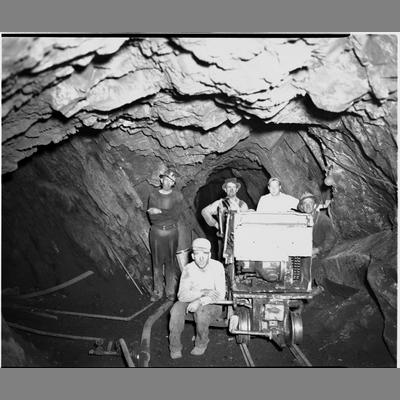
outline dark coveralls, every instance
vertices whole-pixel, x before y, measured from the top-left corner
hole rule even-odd
[[[178,231],[178,221],[181,209],[183,198],[182,194],[178,191],[174,190],[168,194],[163,194],[155,190],[149,195],[148,208],[159,208],[162,212],[159,214],[149,214],[151,225],[150,233],[149,237],[152,256],[154,290],[155,294],[162,297],[163,293],[163,265],[165,265],[165,288],[166,296],[174,299],[176,296],[179,270],[176,259],[176,254],[179,236]]]
[[[336,235],[331,221],[328,216],[321,212],[316,212],[313,216],[314,223],[313,228],[313,248],[319,248],[320,250],[318,254],[312,261],[312,272],[314,279],[317,284],[322,284],[324,277],[324,272],[322,266],[322,260],[330,251],[336,243]]]

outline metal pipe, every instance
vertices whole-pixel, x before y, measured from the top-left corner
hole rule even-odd
[[[3,305],[2,308],[7,309],[20,309],[24,312],[28,312],[32,314],[48,318],[55,319],[57,320],[59,318],[55,315],[52,315],[45,312],[42,312],[42,310],[26,306],[14,305]]]
[[[254,335],[271,337],[271,332],[264,332],[254,331],[236,330],[236,329],[229,332],[233,334],[250,335]]]
[[[210,304],[221,305],[233,305],[233,301],[231,300],[220,300],[218,301],[213,302]]]
[[[125,360],[130,368],[135,368],[135,366],[132,359],[129,351],[125,341],[123,338],[120,338],[119,341],[122,352],[124,356]]]
[[[170,308],[173,303],[173,300],[168,300],[159,307],[156,312],[149,316],[144,325],[142,333],[141,342],[141,348],[139,358],[140,362],[140,366],[145,367],[149,367],[150,355],[150,350],[151,330],[152,326],[156,320]]]
[[[43,312],[41,312],[31,311],[32,314],[44,317],[46,318],[55,319],[57,320],[59,318],[55,315],[53,315]]]
[[[126,317],[113,316],[109,315],[96,314],[76,312],[71,311],[67,311],[52,309],[42,309],[25,306],[19,305],[3,305],[3,308],[27,309],[28,309],[32,312],[37,311],[42,311],[49,312],[55,314],[69,315],[76,316],[93,318],[104,319],[114,320],[121,321],[130,321],[134,318],[142,313],[147,309],[155,303],[150,303],[140,310],[130,316]]]
[[[39,330],[31,328],[21,325],[13,323],[6,321],[9,326],[13,328],[21,330],[40,335],[48,336],[57,337],[68,339],[78,340],[82,340],[99,341],[104,340],[103,338],[95,337],[80,336],[74,335],[62,334],[44,331]]]
[[[15,296],[15,298],[22,299],[26,299],[44,295],[51,293],[64,288],[78,282],[79,281],[95,273],[92,271],[88,271],[70,280],[63,283],[47,289],[27,294]]]
[[[310,293],[297,293],[299,294],[287,293],[278,294],[272,293],[258,293],[238,292],[234,292],[233,297],[238,300],[242,298],[245,299],[245,298],[260,299],[278,299],[282,300],[301,299],[312,299],[313,295]]]

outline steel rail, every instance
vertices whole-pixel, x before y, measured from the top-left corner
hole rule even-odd
[[[246,344],[244,343],[240,343],[239,346],[241,350],[247,366],[250,367],[255,367],[255,364],[252,358],[249,350]]]
[[[302,366],[311,367],[313,367],[311,363],[300,349],[296,344],[292,344],[287,346],[290,351],[295,358]],[[247,367],[255,367],[255,364],[253,360],[249,350],[246,344],[244,343],[240,343],[239,347],[241,351]]]
[[[126,344],[125,340],[122,338],[120,338],[119,341],[120,346],[124,357],[127,364],[129,368],[135,368],[135,365],[133,361],[130,353]]]
[[[250,364],[247,358],[246,352],[245,354],[243,347],[242,349],[242,344],[239,344],[239,347],[241,351],[247,367],[250,367]]]
[[[304,354],[296,344],[292,344],[288,346],[289,349],[296,359],[297,360],[304,366],[308,367],[312,367],[312,365],[305,355]]]

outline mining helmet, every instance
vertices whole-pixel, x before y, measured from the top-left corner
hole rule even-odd
[[[228,183],[232,183],[236,185],[238,191],[240,189],[241,185],[238,181],[236,177],[232,177],[234,178],[227,178],[222,186],[222,189],[225,190]]]
[[[303,201],[310,198],[314,199],[315,203],[317,203],[317,197],[313,194],[310,192],[304,192],[301,196],[299,200],[299,202],[297,207],[300,211],[302,206]]]
[[[160,174],[160,178],[164,177],[165,176],[172,180],[175,184],[176,180],[176,172],[171,169],[167,169],[164,173]]]
[[[198,250],[196,251],[210,252],[211,248],[211,244],[210,241],[204,238],[196,238],[192,243],[192,250],[194,251]]]

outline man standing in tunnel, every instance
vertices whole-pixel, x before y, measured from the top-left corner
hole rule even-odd
[[[162,298],[164,290],[163,277],[163,264],[165,268],[165,289],[166,295],[169,300],[175,300],[178,280],[178,268],[176,258],[176,254],[179,236],[178,229],[178,221],[181,209],[183,198],[181,192],[173,189],[176,181],[176,172],[171,169],[167,169],[166,172],[160,175],[161,185],[161,189],[151,191],[149,198],[147,211],[151,222],[150,235],[150,244],[152,256],[154,290],[150,301],[156,301]]]
[[[281,183],[280,179],[275,177],[271,177],[268,182],[268,188],[270,193],[266,195],[261,196],[258,203],[256,211],[258,212],[273,213],[284,213],[296,208],[298,204],[298,199],[292,196],[285,194],[281,192]]]
[[[173,360],[182,357],[182,351],[181,334],[184,329],[185,318],[185,314],[189,312],[193,313],[196,324],[195,346],[190,353],[197,356],[203,355],[207,348],[210,322],[221,314],[223,306],[212,303],[225,299],[225,273],[223,265],[219,262],[210,258],[211,243],[206,238],[196,238],[192,244],[192,256],[194,261],[184,266],[180,280],[178,296],[178,300],[171,309],[170,314],[169,331],[170,329],[169,341],[170,355]]]
[[[305,192],[301,196],[297,207],[299,211],[313,215],[313,237],[312,260],[312,274],[317,286],[314,291],[317,293],[323,290],[322,284],[324,279],[324,275],[322,265],[322,260],[330,251],[336,243],[336,235],[331,221],[327,215],[317,209],[317,200],[316,196],[309,192]]]
[[[246,203],[238,198],[237,195],[241,185],[236,178],[227,178],[222,186],[222,188],[227,196],[224,198],[219,199],[207,206],[200,212],[208,225],[217,229],[218,243],[218,259],[222,261],[223,242],[224,226],[226,219],[226,213],[229,211],[248,211],[248,207]],[[213,217],[218,215],[218,221]]]

